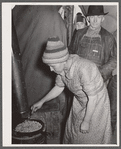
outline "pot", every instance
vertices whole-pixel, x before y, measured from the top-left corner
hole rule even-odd
[[[28,137],[32,136],[42,133],[43,133],[44,125],[44,124],[41,120],[29,119],[22,119],[21,123],[25,121],[26,120],[39,122],[41,125],[42,126],[41,129],[40,129],[36,131],[30,132],[19,132],[15,130],[15,129],[18,124],[17,124],[13,130],[13,135],[16,136],[21,136],[19,137],[26,136],[30,136]]]

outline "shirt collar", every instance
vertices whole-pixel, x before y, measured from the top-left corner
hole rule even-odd
[[[74,54],[72,56],[71,53],[69,58],[70,59],[68,59],[66,64],[64,68],[65,76],[67,79],[72,79],[73,78],[73,74],[75,66],[75,61],[74,63],[75,59],[74,56],[73,58]]]

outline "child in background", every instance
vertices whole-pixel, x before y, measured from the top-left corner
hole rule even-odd
[[[84,15],[83,17],[81,13],[77,13],[77,16],[75,26],[76,30],[81,29],[85,27],[86,27],[86,21]]]

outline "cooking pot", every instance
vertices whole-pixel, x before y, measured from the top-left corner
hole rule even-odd
[[[38,130],[30,132],[19,132],[15,130],[15,129],[18,124],[15,126],[12,132],[13,134],[11,135],[19,137],[27,136],[29,137],[39,134],[44,134],[44,130],[43,132],[44,128],[44,124],[41,120],[29,119],[26,118],[22,119],[21,123],[25,121],[26,120],[39,122],[40,123],[42,127]]]

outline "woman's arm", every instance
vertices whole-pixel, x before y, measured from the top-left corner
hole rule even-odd
[[[54,98],[55,98],[61,94],[64,89],[64,87],[60,87],[56,85],[57,86],[54,86],[51,90],[46,96],[41,99],[41,100],[43,103],[49,101]]]
[[[89,132],[89,124],[95,109],[96,105],[97,95],[95,96],[89,96],[89,100],[87,104],[87,108],[85,116],[83,122],[81,124],[81,130],[79,130],[83,133],[85,133]]]
[[[32,113],[36,111],[41,108],[44,103],[53,99],[60,95],[64,89],[64,87],[54,86],[48,94],[43,97],[40,101],[36,103],[31,107]]]
[[[89,123],[94,112],[96,106],[97,96],[89,96],[89,100],[87,104],[87,108],[84,120],[85,121]]]

